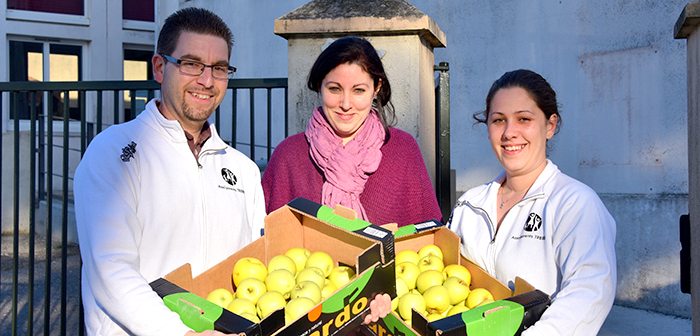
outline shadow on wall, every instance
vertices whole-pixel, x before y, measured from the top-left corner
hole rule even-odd
[[[680,292],[680,255],[681,245],[679,239],[679,217],[688,212],[688,194],[654,194],[650,195],[630,194],[600,194],[601,198],[617,222],[617,236],[616,247],[618,278],[615,304],[672,315],[690,318],[692,312],[690,295]]]

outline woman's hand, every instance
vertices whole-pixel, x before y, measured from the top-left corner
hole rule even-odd
[[[367,324],[377,322],[379,318],[383,318],[387,316],[391,311],[391,297],[387,293],[377,295],[370,303],[370,314],[365,317],[363,324]]]

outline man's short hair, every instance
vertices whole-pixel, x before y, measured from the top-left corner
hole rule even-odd
[[[223,38],[227,43],[229,58],[231,54],[231,49],[233,45],[233,34],[225,22],[217,15],[207,9],[192,7],[188,7],[179,10],[169,16],[164,22],[159,34],[157,45],[157,53],[169,55],[176,49],[181,32],[187,32],[210,35]]]

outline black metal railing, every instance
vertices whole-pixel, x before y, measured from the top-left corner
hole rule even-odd
[[[3,192],[1,213],[3,233],[11,233],[11,247],[9,234],[3,236],[0,245],[2,250],[0,324],[4,325],[2,335],[37,334],[84,335],[84,327],[80,293],[80,261],[78,251],[71,221],[72,211],[72,175],[76,166],[93,137],[110,125],[133,119],[142,108],[139,104],[155,97],[161,85],[154,81],[91,81],[87,82],[0,82],[0,110],[5,111],[0,118],[0,169],[3,173],[0,187]],[[233,79],[229,81],[226,99],[213,115],[214,124],[224,140],[253,159],[263,168],[276,144],[287,136],[287,123],[288,115],[286,78],[265,79]],[[9,161],[12,165],[10,187],[3,166]],[[2,151],[11,136],[12,156]],[[54,208],[60,212],[60,220],[54,213]],[[9,115],[10,122],[6,124],[4,115]]]
[[[2,251],[0,307],[0,324],[6,326],[0,335],[37,334],[84,335],[84,325],[80,295],[80,260],[75,237],[71,238],[72,174],[83,153],[94,136],[109,126],[133,119],[147,101],[155,97],[160,87],[156,81],[92,81],[88,82],[0,82],[0,127],[0,170],[3,174],[0,186],[3,201],[1,211],[3,238],[0,244]],[[233,79],[229,81],[226,98],[212,117],[222,139],[249,156],[263,169],[277,143],[288,136],[287,78],[266,79]],[[450,170],[449,93],[449,65],[441,62],[434,70],[438,72],[436,90],[436,192],[444,220],[448,220],[453,204],[452,194],[454,188]],[[12,163],[10,186],[6,181],[4,164]],[[13,149],[11,157],[2,151],[10,138],[13,143],[6,146]],[[6,226],[6,217],[13,224]]]
[[[442,62],[433,69],[439,71],[436,88],[436,157],[436,194],[443,217],[443,221],[446,222],[451,214],[452,208],[454,204],[454,189],[451,169],[450,152],[450,95],[449,66],[448,62]]]

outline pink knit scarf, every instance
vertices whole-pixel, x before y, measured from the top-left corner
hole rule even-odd
[[[385,131],[375,110],[371,111],[363,124],[352,139],[343,147],[342,138],[338,136],[326,120],[321,109],[318,107],[314,109],[312,117],[305,131],[305,135],[310,145],[310,154],[315,163],[323,172],[325,179],[322,189],[322,204],[333,208],[338,204],[355,210],[360,218],[366,220],[367,216],[363,207],[359,200],[359,196],[363,191],[369,175],[377,170],[382,157],[380,149],[385,139]]]

